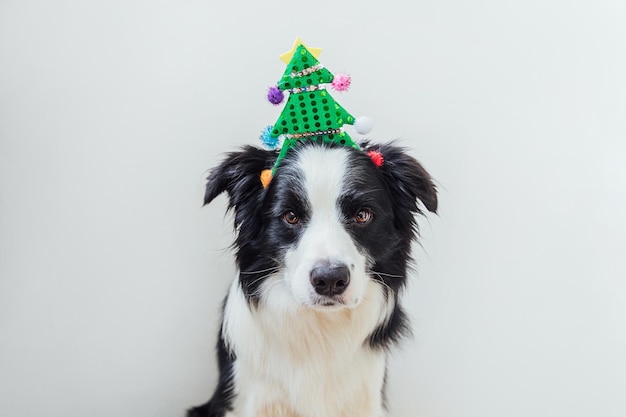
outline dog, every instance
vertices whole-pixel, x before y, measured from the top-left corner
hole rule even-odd
[[[399,299],[412,263],[411,246],[418,233],[416,215],[437,211],[437,190],[430,175],[420,163],[394,142],[378,145],[365,142],[359,149],[310,140],[300,142],[281,163],[266,189],[261,183],[258,174],[274,165],[277,152],[247,146],[229,154],[208,176],[204,203],[208,204],[225,191],[228,195],[228,209],[234,211],[235,244],[238,273],[225,298],[217,346],[219,377],[213,396],[206,404],[187,410],[187,417],[383,417],[386,412],[385,395],[386,367],[389,350],[411,331]]]

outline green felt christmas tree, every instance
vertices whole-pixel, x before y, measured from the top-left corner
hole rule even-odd
[[[272,173],[291,149],[300,141],[311,140],[335,143],[339,145],[360,148],[341,127],[346,124],[354,124],[355,118],[337,103],[326,88],[327,84],[331,84],[333,88],[339,91],[347,90],[351,79],[346,75],[340,74],[336,77],[320,63],[316,57],[321,50],[317,48],[311,48],[313,54],[298,38],[291,51],[280,56],[287,64],[285,71],[277,86],[270,88],[267,99],[274,104],[279,104],[283,102],[285,92],[289,94],[283,110],[276,122],[267,132],[268,141],[278,143],[279,137],[284,140],[277,160]]]

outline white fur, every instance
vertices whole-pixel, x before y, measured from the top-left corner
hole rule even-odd
[[[370,333],[384,318],[387,302],[378,284],[370,282],[363,300],[357,307],[325,312],[301,306],[281,294],[275,294],[281,278],[277,276],[268,285],[275,286],[266,302],[251,310],[236,282],[231,288],[225,312],[224,333],[228,346],[236,352],[234,384],[239,395],[235,397],[233,417],[382,417],[381,392],[385,369],[385,353],[368,349],[364,342]]]
[[[260,288],[260,300],[258,306],[250,306],[236,279],[231,286],[224,312],[223,336],[227,345],[236,355],[234,374],[235,397],[231,417],[384,417],[381,394],[386,364],[384,351],[369,348],[367,338],[376,327],[388,320],[393,304],[380,285],[366,276],[368,255],[360,252],[342,225],[337,203],[346,169],[346,151],[341,149],[307,148],[298,155],[297,161],[305,175],[304,182],[312,215],[297,246],[287,250],[284,268],[266,279]],[[309,280],[311,268],[320,260],[345,263],[350,269],[350,282],[341,302],[331,308],[315,305],[319,298]]]
[[[322,297],[317,294],[310,282],[310,272],[315,264],[323,260],[344,264],[350,268],[350,284],[341,297],[345,306],[356,306],[363,298],[368,280],[366,273],[366,256],[358,251],[353,241],[342,225],[342,216],[337,205],[342,189],[342,180],[346,174],[347,154],[343,149],[330,149],[306,148],[298,154],[297,160],[304,177],[305,190],[311,207],[312,216],[297,247],[288,249],[285,258],[285,279],[289,284],[297,301],[308,306],[315,306]]]

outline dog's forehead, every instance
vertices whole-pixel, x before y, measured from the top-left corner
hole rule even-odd
[[[331,196],[338,196],[341,192],[342,186],[347,175],[348,161],[348,151],[344,148],[312,147],[304,147],[297,153],[295,166],[301,174],[304,187],[310,199],[315,201],[316,197],[327,198]]]
[[[336,186],[341,183],[345,177],[349,158],[349,153],[347,149],[338,147],[330,147],[322,145],[312,144],[305,144],[293,150],[285,159],[283,164],[278,168],[277,179],[291,187],[303,188],[307,185],[322,184],[326,184],[327,187]]]
[[[276,178],[279,185],[275,190],[274,197],[281,201],[285,193],[299,198],[310,211],[324,207],[328,209],[337,205],[337,201],[343,193],[349,173],[350,153],[348,149],[341,147],[332,147],[317,144],[302,146],[294,150],[279,168]]]

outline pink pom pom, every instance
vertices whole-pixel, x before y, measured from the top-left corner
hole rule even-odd
[[[335,90],[340,91],[346,91],[350,86],[351,82],[351,78],[349,75],[342,73],[338,73],[340,74],[335,75],[331,83],[331,85]]]

